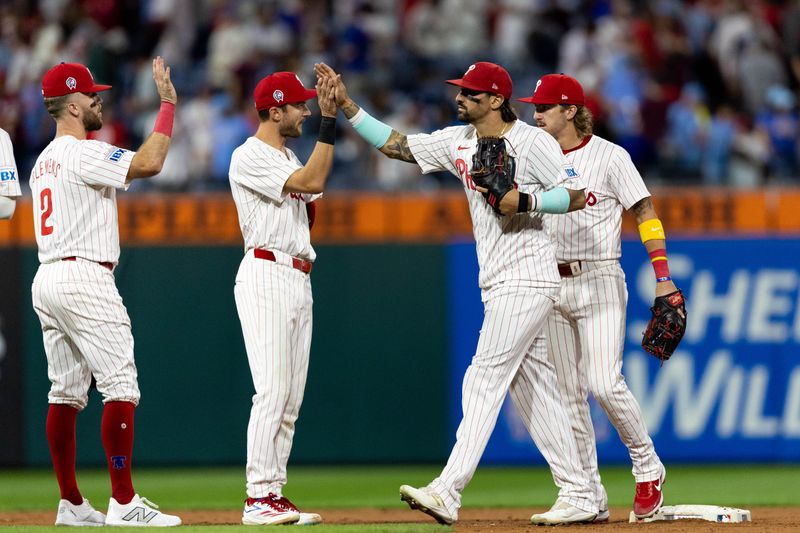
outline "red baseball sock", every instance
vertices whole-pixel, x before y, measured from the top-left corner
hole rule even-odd
[[[50,404],[46,421],[46,433],[54,469],[60,489],[61,498],[69,501],[75,505],[81,505],[83,499],[77,485],[75,469],[76,455],[76,418],[79,411],[71,406],[60,404]]]
[[[134,430],[134,404],[127,402],[109,402],[105,404],[102,420],[102,439],[107,459],[112,488],[112,497],[119,503],[124,505],[130,502],[135,494],[132,484],[131,475],[131,467]]]

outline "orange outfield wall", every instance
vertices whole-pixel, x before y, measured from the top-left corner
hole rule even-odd
[[[379,194],[375,193],[330,193],[318,202],[317,219],[312,235],[314,243],[437,242],[471,237],[471,224],[463,191],[448,191],[436,193]],[[748,191],[702,188],[652,188],[655,206],[668,234],[684,236],[773,235],[800,236],[800,188],[775,188]],[[118,195],[121,239],[123,245],[238,245],[242,243],[235,206],[228,193],[208,194],[122,194]],[[19,200],[14,220],[0,222],[0,246],[34,245],[34,238],[30,198]],[[623,225],[624,234],[635,236],[637,232],[633,218],[626,214]]]

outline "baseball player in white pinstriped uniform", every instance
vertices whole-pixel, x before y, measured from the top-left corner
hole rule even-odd
[[[260,123],[257,132],[233,152],[229,176],[245,245],[245,254],[236,277],[234,293],[255,390],[247,433],[247,493],[242,522],[249,525],[276,524],[315,524],[323,521],[318,514],[301,512],[281,491],[287,480],[286,469],[306,381],[312,333],[312,296],[310,273],[316,255],[310,241],[311,211],[306,209],[323,190],[333,162],[336,106],[333,96],[334,82],[317,82],[317,90],[307,90],[293,72],[277,72],[261,80],[253,92]],[[305,167],[286,145],[287,138],[300,137],[303,122],[312,114],[305,101],[317,96],[322,116],[318,141]]]
[[[621,254],[621,226],[623,210],[632,210],[640,227],[643,241],[652,258],[657,277],[656,297],[676,291],[668,272],[659,272],[667,266],[663,228],[657,218],[648,190],[626,151],[619,146],[592,134],[591,114],[585,106],[584,90],[574,78],[560,74],[550,74],[538,80],[533,96],[519,100],[535,105],[534,121],[558,141],[566,157],[582,176],[587,186],[587,207],[582,211],[550,219],[550,225],[562,280],[559,300],[547,323],[548,348],[557,372],[562,395],[570,414],[583,467],[591,476],[600,510],[597,521],[608,521],[608,500],[599,475],[594,434],[587,397],[590,392],[610,419],[630,453],[636,485],[634,512],[639,519],[651,516],[662,506],[665,470],[655,451],[639,405],[627,386],[621,372],[627,298],[625,277],[618,260]]]
[[[541,212],[517,212],[522,197],[537,199],[532,204],[552,213],[583,208],[583,184],[561,154],[556,143],[544,132],[518,120],[508,103],[513,87],[508,73],[496,64],[481,62],[470,66],[463,78],[447,82],[462,88],[456,98],[459,119],[468,125],[445,128],[434,133],[405,136],[368,115],[349,98],[343,83],[338,79],[336,101],[360,135],[389,157],[419,164],[423,172],[448,170],[462,180],[473,222],[485,316],[476,352],[464,377],[462,395],[463,415],[447,465],[437,479],[420,489],[405,485],[400,487],[401,499],[447,525],[456,522],[463,490],[472,477],[491,434],[508,390],[517,406],[529,406],[521,414],[536,445],[551,466],[555,482],[559,487],[559,502],[539,523],[591,522],[599,510],[586,472],[581,469],[574,438],[569,430],[569,421],[559,398],[555,373],[547,358],[543,328],[554,303],[559,283],[553,248],[545,229]],[[501,205],[504,216],[495,214],[473,182],[469,171],[479,136],[504,136],[509,153],[516,159],[516,189],[506,194]],[[333,77],[325,65],[318,66],[318,74]],[[560,199],[556,208],[551,202],[555,194]]]
[[[0,128],[0,219],[10,219],[15,211],[16,199],[21,196],[21,191],[19,183],[19,178],[13,152],[13,147],[8,133],[4,130]]]
[[[56,525],[76,526],[122,525],[129,526],[173,526],[182,523],[178,517],[165,514],[135,492],[131,481],[134,409],[140,399],[130,321],[115,284],[113,272],[120,253],[115,189],[128,187],[132,179],[153,176],[160,171],[169,148],[176,93],[161,57],[153,60],[153,77],[163,104],[153,132],[135,153],[98,141],[86,139],[88,132],[102,128],[102,100],[98,93],[112,87],[96,84],[86,66],[64,62],[50,69],[43,77],[42,90],[45,106],[56,122],[56,136],[36,160],[30,179],[35,229],[40,265],[32,285],[32,303],[41,323],[51,385],[46,430],[53,464],[61,493]],[[78,490],[75,473],[76,437],[76,415],[87,405],[88,391],[93,377],[104,402],[101,434],[111,480],[112,491],[107,516],[93,508]]]

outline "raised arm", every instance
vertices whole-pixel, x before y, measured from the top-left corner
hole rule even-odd
[[[318,102],[322,116],[318,140],[305,166],[294,172],[285,183],[284,192],[306,193],[315,194],[322,193],[333,164],[335,133],[335,119],[337,112],[337,108],[334,98],[335,83],[331,79],[318,78],[316,86]]]
[[[349,97],[346,87],[340,76],[330,67],[321,62],[314,67],[318,77],[332,79],[335,83],[335,99],[338,106],[359,135],[388,157],[412,163],[416,161],[408,145],[407,136],[393,129],[389,126],[368,114]]]
[[[170,78],[170,68],[165,65],[163,58],[159,56],[153,60],[153,76],[161,101],[161,105],[153,131],[137,151],[132,160],[127,175],[128,181],[138,178],[145,178],[158,174],[161,170],[167,155],[171,139],[175,108],[177,97],[175,89]]]

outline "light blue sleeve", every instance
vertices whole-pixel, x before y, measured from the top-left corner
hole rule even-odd
[[[570,195],[567,189],[559,186],[544,192],[534,194],[534,201],[536,204],[533,210],[539,212],[553,214],[563,214],[568,212],[570,201]]]

